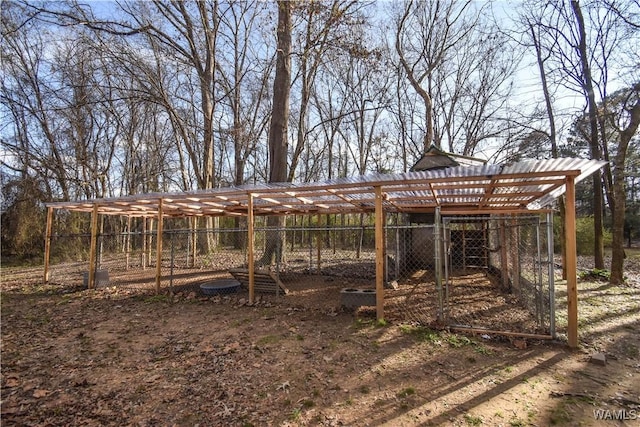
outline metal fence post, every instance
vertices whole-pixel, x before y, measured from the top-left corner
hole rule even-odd
[[[438,206],[435,211],[434,224],[434,246],[435,244],[434,253],[435,277],[438,300],[438,311],[437,318],[438,322],[442,322],[444,320],[442,278],[442,237],[441,216],[440,209]]]

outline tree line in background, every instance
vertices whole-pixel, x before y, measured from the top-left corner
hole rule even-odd
[[[195,2],[135,1],[93,3],[12,1],[2,3],[0,116],[3,256],[32,256],[42,252],[44,202],[199,189],[259,182],[288,181],[306,182],[365,174],[408,171],[431,143],[453,153],[484,158],[492,162],[571,156],[608,160],[610,165],[583,187],[578,201],[581,212],[594,217],[594,267],[603,269],[603,229],[611,230],[613,254],[612,281],[622,281],[623,243],[640,229],[638,186],[640,159],[637,132],[640,116],[640,2],[606,0],[558,2],[523,1],[503,10],[504,2],[440,1],[369,2],[350,0],[302,1],[206,1]]]

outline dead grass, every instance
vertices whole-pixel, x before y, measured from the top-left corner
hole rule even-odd
[[[248,305],[243,295],[209,298],[192,295],[155,295],[134,290],[108,288],[90,291],[71,286],[41,286],[40,269],[2,269],[2,420],[5,425],[143,425],[234,425],[238,426],[287,425],[363,426],[376,425],[594,425],[599,425],[592,412],[598,408],[637,411],[640,404],[640,287],[608,287],[606,283],[579,283],[580,350],[570,352],[561,340],[557,343],[528,340],[523,348],[504,338],[457,334],[391,318],[385,323],[376,322],[369,309],[353,313],[335,309],[335,301],[314,306],[313,287],[340,288],[341,282],[318,282],[301,294],[306,300],[261,299],[256,305]],[[606,367],[589,363],[589,355],[598,350],[609,357]],[[557,293],[559,331],[563,330],[564,299],[561,288]],[[403,287],[404,297],[416,289]]]

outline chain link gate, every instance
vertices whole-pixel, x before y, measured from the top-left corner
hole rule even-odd
[[[539,216],[487,216],[447,217],[442,219],[443,254],[443,294],[441,309],[443,321],[449,327],[507,332],[511,331],[549,336],[554,334],[553,246],[550,214],[543,222]]]

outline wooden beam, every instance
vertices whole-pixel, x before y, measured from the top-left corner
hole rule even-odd
[[[132,222],[132,218],[131,216],[127,216],[127,233],[125,236],[125,244],[126,260],[126,264],[125,269],[128,270],[130,269],[130,262],[131,244],[131,240],[132,234],[131,230]]]
[[[382,188],[376,185],[375,190],[375,238],[376,260],[376,310],[378,322],[384,320],[384,223],[383,200]]]
[[[50,254],[50,250],[52,230],[53,207],[48,207],[46,223],[45,245],[44,264],[44,279],[43,281],[45,285],[49,283],[49,272]]]
[[[143,217],[142,220],[142,245],[141,264],[142,270],[146,270],[147,260],[148,243],[147,228],[147,217]]]
[[[194,217],[192,220],[192,227],[191,254],[191,262],[190,266],[195,268],[196,264],[197,251],[198,233],[198,218]]]
[[[457,331],[469,333],[482,334],[486,334],[502,336],[511,337],[516,337],[532,339],[543,340],[552,340],[554,336],[543,334],[537,334],[503,331],[486,329],[482,328],[464,327],[454,327],[456,326],[448,328],[453,331]]]
[[[512,291],[518,295],[521,295],[522,290],[521,285],[521,261],[519,245],[521,244],[520,237],[521,235],[519,227],[519,223],[515,215],[512,215],[510,222],[509,238],[511,250],[509,252],[511,259],[511,267]]]
[[[443,216],[452,215],[493,215],[491,214],[500,215],[517,214],[532,215],[550,212],[550,209],[531,209],[533,210],[519,208],[519,209],[512,208],[504,209],[495,208],[491,209],[484,209],[478,210],[477,208],[471,207],[465,209],[461,208],[448,209],[445,207],[441,207],[441,212]],[[418,209],[409,210],[411,209],[405,209],[406,212],[418,212]]]
[[[147,238],[148,240],[146,257],[147,257],[146,265],[150,266],[152,265],[152,237],[154,226],[154,217],[149,217],[148,220],[149,225],[148,228],[148,234]]]
[[[91,224],[91,235],[90,248],[89,261],[88,284],[88,288],[93,290],[95,286],[96,252],[97,241],[98,219],[98,204],[94,203],[92,211]]]
[[[157,237],[156,246],[156,274],[155,278],[156,288],[156,294],[159,294],[160,292],[162,273],[162,253],[163,247],[162,243],[163,225],[163,199],[160,197],[158,205],[158,214],[156,232]]]
[[[568,343],[571,348],[578,348],[578,310],[577,305],[578,301],[577,286],[577,257],[575,195],[575,180],[573,176],[568,176],[566,182],[565,226],[566,269],[567,275],[567,299],[568,321],[567,329]]]
[[[499,249],[500,253],[501,275],[501,285],[503,291],[507,291],[509,287],[509,279],[508,256],[507,248],[506,229],[506,220],[503,218],[498,221]]]
[[[255,283],[254,248],[254,227],[253,194],[249,193],[248,196],[248,208],[247,212],[248,232],[247,240],[248,244],[248,263],[249,285],[249,302],[253,305],[255,297]]]
[[[484,194],[480,201],[478,203],[478,208],[481,209],[487,206],[488,205],[488,201],[491,196],[493,196],[494,191],[496,190],[497,184],[495,177],[493,178],[495,179],[491,179],[490,182],[485,185],[484,190]],[[469,188],[468,184],[467,186],[463,186],[463,188]]]
[[[322,271],[321,266],[322,258],[321,254],[322,250],[322,235],[321,231],[318,230],[314,233],[316,234],[317,266],[317,274],[320,275]],[[321,226],[321,214],[317,214],[317,227],[320,228]]]
[[[519,181],[507,180],[502,176],[495,176],[494,179],[476,179],[469,181],[462,178],[455,182],[435,180],[432,184],[436,190],[445,190],[443,189],[454,190],[463,188],[476,189],[490,189],[492,190],[500,188],[502,189],[507,188],[507,189],[523,187],[536,187],[544,185],[550,188],[554,189],[564,184],[564,173],[561,177],[553,176],[554,177]],[[520,177],[525,179],[531,175],[527,173],[527,177]],[[500,193],[488,193],[491,194],[502,194]]]
[[[435,277],[436,287],[438,300],[437,317],[437,322],[444,325],[444,301],[443,286],[444,248],[444,231],[440,209],[436,207],[434,215],[434,241],[435,247],[434,251]]]

